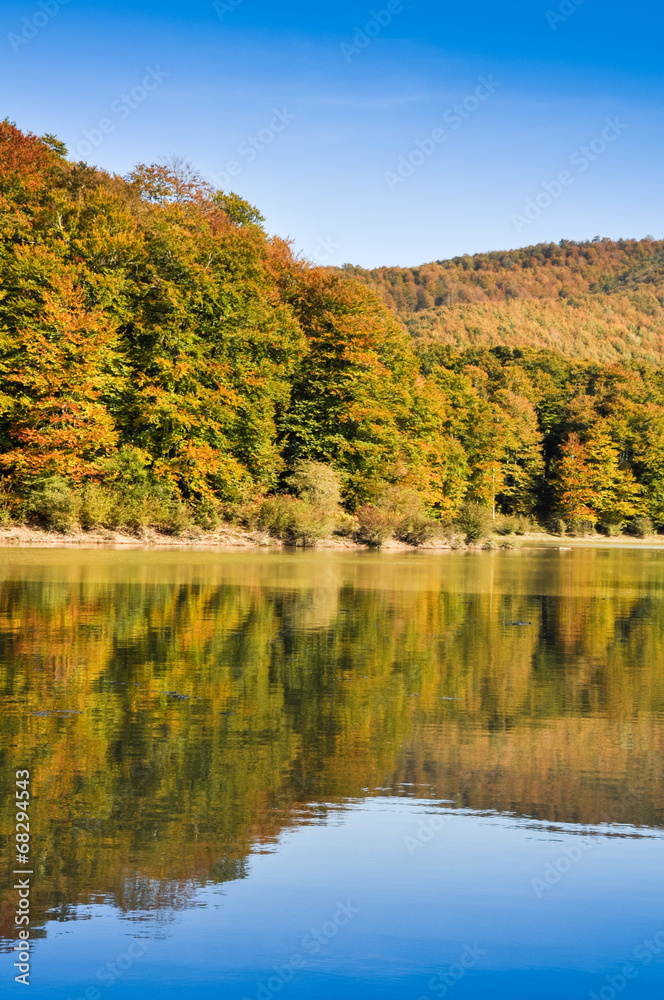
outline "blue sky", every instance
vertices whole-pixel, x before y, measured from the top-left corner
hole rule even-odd
[[[236,191],[262,209],[269,230],[292,239],[298,252],[323,264],[413,265],[461,254],[569,238],[664,236],[661,166],[664,149],[664,62],[660,54],[664,14],[657,0],[583,0],[519,0],[465,4],[412,0],[293,2],[268,0],[117,0],[105,3],[88,0],[4,0],[0,10],[0,48],[3,53],[2,113],[28,131],[56,133],[74,156],[124,174],[134,163],[158,160],[172,153],[185,156],[210,180]]]

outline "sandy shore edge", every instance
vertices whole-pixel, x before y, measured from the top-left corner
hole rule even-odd
[[[112,530],[98,530],[62,533],[25,526],[9,526],[0,528],[0,547],[53,547],[82,548],[99,547],[123,549],[247,549],[291,549],[293,548],[261,531],[247,531],[228,525],[210,533],[190,531],[177,535],[169,535],[151,530],[134,533]],[[417,547],[392,539],[382,545],[382,551],[449,552],[454,550],[477,551],[488,548],[517,550],[522,548],[543,547],[565,550],[582,547],[621,548],[664,548],[664,534],[641,539],[625,536],[608,538],[601,535],[571,538],[541,533],[533,533],[520,536],[493,536],[489,545],[460,546],[440,539]],[[371,551],[370,547],[345,537],[334,536],[316,545],[317,550],[346,550]]]

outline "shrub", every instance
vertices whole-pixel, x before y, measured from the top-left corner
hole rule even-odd
[[[313,546],[330,534],[334,526],[334,520],[319,508],[289,495],[277,495],[264,500],[260,507],[257,520],[258,526],[269,532],[274,537],[295,545]]]
[[[118,508],[121,503],[121,496],[118,491],[99,483],[89,482],[83,488],[81,497],[80,520],[82,527],[87,530],[99,527],[116,527],[118,518]]]
[[[602,522],[597,527],[598,532],[607,536],[608,537],[616,537],[620,535],[622,530],[622,524],[615,522]]]
[[[173,500],[167,508],[168,519],[165,524],[163,530],[170,534],[179,535],[190,531],[195,523],[190,510],[184,502],[180,500]]]
[[[66,479],[58,475],[52,475],[34,481],[29,487],[23,506],[24,513],[28,520],[35,522],[49,530],[64,532],[72,531],[79,527],[81,497]]]
[[[194,524],[204,531],[212,532],[218,529],[224,521],[224,512],[221,505],[206,497],[203,497],[192,506],[191,516]]]
[[[398,485],[394,485],[386,488],[379,496],[375,504],[368,504],[357,513],[359,525],[356,537],[359,541],[377,547],[393,535],[407,544],[420,545],[431,539],[439,528],[439,524],[430,517],[420,496],[413,488]]]
[[[643,538],[653,535],[655,532],[654,524],[650,518],[646,516],[640,516],[633,519],[626,527],[626,532],[633,536]]]
[[[169,533],[178,533],[191,527],[193,520],[191,512],[172,483],[165,479],[155,476],[150,467],[148,457],[139,449],[125,445],[106,466],[104,484],[88,484],[83,490],[82,518],[86,527],[104,526],[122,528],[133,531],[154,529]]]
[[[521,536],[537,530],[535,525],[530,517],[523,515],[505,515],[497,517],[495,530],[497,534],[504,536],[515,534]]]
[[[351,538],[356,536],[358,529],[358,522],[356,517],[341,510],[334,528],[334,534],[346,538]]]
[[[300,499],[314,507],[317,507],[331,515],[337,515],[341,504],[341,478],[338,472],[331,466],[320,462],[303,460],[296,463],[288,482]]]
[[[493,530],[494,522],[490,510],[476,503],[465,503],[456,518],[456,522],[464,534],[466,543],[476,542],[489,536]]]
[[[520,536],[536,531],[538,528],[530,517],[523,515],[519,515],[516,519],[516,529],[515,533]]]
[[[332,534],[342,517],[341,507],[341,477],[330,465],[308,460],[302,460],[296,464],[288,482],[296,492],[297,497],[287,494],[267,498],[259,507],[257,521],[258,525],[289,544],[312,546]]]
[[[397,524],[397,519],[393,512],[382,509],[375,505],[368,504],[361,507],[356,513],[358,528],[356,537],[358,541],[373,547],[379,547],[394,534]]]
[[[406,524],[398,525],[395,534],[398,539],[408,544],[416,546],[422,545],[430,541],[435,537],[439,530],[438,523],[423,515],[422,517],[414,518]]]
[[[277,495],[268,498],[260,505],[256,522],[257,526],[267,531],[274,537],[282,539],[288,536],[294,523],[295,517],[293,506],[299,502],[291,495]]]
[[[6,489],[4,484],[0,483],[0,527],[10,525],[14,520],[14,513],[15,499]]]
[[[583,537],[592,534],[595,528],[595,523],[589,519],[580,519],[569,522],[568,529],[575,536]]]
[[[402,486],[391,486],[383,493],[378,502],[378,507],[394,517],[395,522],[394,533],[398,539],[412,545],[420,545],[430,540],[436,532],[438,525],[429,515],[422,499],[418,493],[411,488]]]
[[[563,519],[555,517],[550,519],[547,525],[547,530],[552,534],[563,536],[567,534],[567,524]]]

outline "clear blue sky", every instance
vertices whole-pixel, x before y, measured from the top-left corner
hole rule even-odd
[[[662,169],[664,146],[664,63],[661,52],[664,17],[661,0],[572,0],[453,3],[418,0],[298,2],[287,0],[137,0],[24,0],[4,0],[0,10],[4,114],[27,131],[56,133],[76,157],[124,174],[137,162],[158,160],[171,153],[184,155],[205,174],[259,206],[270,230],[292,239],[298,252],[325,263],[414,265],[455,255],[565,238],[664,236]]]

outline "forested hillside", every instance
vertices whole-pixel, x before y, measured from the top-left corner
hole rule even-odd
[[[652,242],[540,248],[455,261],[414,271],[357,272],[357,276],[311,266],[294,256],[287,242],[266,236],[259,212],[235,195],[213,190],[187,164],[139,165],[124,179],[67,159],[66,149],[54,137],[26,135],[6,121],[0,125],[0,514],[4,523],[28,522],[58,529],[104,527],[207,530],[227,520],[263,529],[282,539],[310,543],[336,530],[376,545],[393,533],[409,541],[423,541],[440,528],[478,539],[503,516],[533,517],[560,530],[644,531],[664,525],[664,381],[660,365],[658,280],[663,245]],[[485,333],[425,336],[423,324],[466,310],[489,317]],[[544,310],[585,319],[588,343],[560,326],[556,350],[540,349],[553,334],[542,318]],[[490,339],[500,309],[512,316],[514,335],[505,347]],[[410,312],[413,295],[436,301],[451,303]],[[396,306],[414,337],[366,282]]]
[[[529,347],[556,350],[568,356],[607,362],[636,357],[661,364],[664,359],[664,242],[647,239],[642,241],[597,239],[586,243],[545,244],[511,251],[466,256],[412,268],[384,268],[368,271],[347,265],[345,269],[377,292],[389,307],[395,311],[416,339],[431,340],[459,348],[487,346]]]

